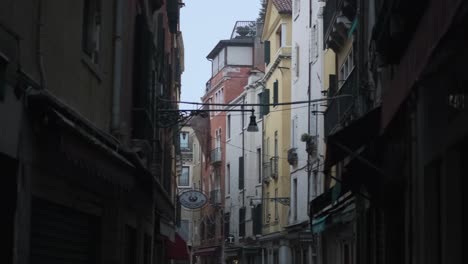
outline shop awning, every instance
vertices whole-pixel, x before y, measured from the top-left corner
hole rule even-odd
[[[189,260],[189,255],[187,246],[186,242],[182,239],[178,233],[176,233],[175,236],[175,242],[172,242],[168,240],[166,240],[166,253],[167,259],[178,260]]]
[[[378,136],[380,123],[381,107],[377,107],[360,118],[355,120],[350,124],[337,132],[332,134],[327,137],[327,147],[325,163],[326,169],[328,169],[339,161],[342,160],[352,152],[355,151]]]
[[[195,250],[193,254],[199,256],[208,256],[215,255],[219,247],[215,246],[217,247],[198,248],[200,249]]]
[[[319,218],[315,219],[312,220],[311,228],[313,233],[315,234],[323,232],[326,228],[326,221],[329,216],[330,215],[326,215]]]

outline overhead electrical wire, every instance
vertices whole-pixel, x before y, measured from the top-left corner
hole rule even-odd
[[[224,103],[204,103],[185,101],[175,101],[164,99],[160,99],[158,100],[174,103],[183,104],[187,104],[205,106],[270,106],[285,105],[306,104],[332,100],[347,97],[352,97],[352,95],[348,95],[344,94],[346,95],[342,95],[311,100],[301,101],[283,102],[263,104],[257,103],[248,103],[238,104],[232,103],[228,104]]]

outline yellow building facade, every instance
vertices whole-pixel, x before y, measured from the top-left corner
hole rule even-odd
[[[265,75],[265,89],[268,89],[270,107],[268,112],[264,117],[264,129],[263,133],[264,147],[264,185],[263,189],[264,205],[263,236],[267,237],[275,234],[280,235],[288,223],[288,214],[289,206],[276,200],[270,200],[271,198],[290,197],[290,184],[289,165],[287,161],[287,154],[290,144],[291,116],[290,105],[280,105],[278,104],[291,101],[291,73],[290,75],[291,61],[292,21],[290,10],[285,10],[283,6],[277,4],[278,1],[269,1],[266,12],[265,23],[262,37],[265,47],[265,60],[266,64]],[[278,252],[272,254],[272,258],[281,258],[281,252],[278,247]],[[275,251],[275,245],[272,250]]]

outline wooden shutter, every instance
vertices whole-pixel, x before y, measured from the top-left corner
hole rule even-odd
[[[264,41],[264,59],[266,64],[268,65],[270,62],[270,41]]]
[[[278,80],[276,80],[273,85],[273,104],[276,106],[278,103]]]
[[[245,235],[245,207],[243,207],[239,209],[239,235],[240,237],[244,237]]]
[[[239,157],[239,190],[244,189],[244,157]]]

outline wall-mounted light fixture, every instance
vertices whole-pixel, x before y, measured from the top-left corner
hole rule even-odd
[[[158,112],[162,113],[160,118],[159,123],[161,127],[168,127],[176,125],[182,123],[189,118],[195,116],[208,117],[208,112],[251,112],[249,126],[248,124],[247,131],[250,132],[257,132],[259,131],[256,120],[255,112],[253,108],[249,110],[239,109],[201,109],[195,110],[173,109],[159,109]]]

